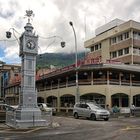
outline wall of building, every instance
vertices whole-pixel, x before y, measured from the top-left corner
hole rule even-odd
[[[110,46],[110,40],[108,39],[104,40],[103,40],[101,44],[102,44],[101,53],[101,58],[103,63],[107,62],[105,61],[108,60],[110,59],[110,50],[109,52]]]
[[[123,86],[117,85],[85,85],[83,86],[79,86],[79,90],[80,96],[92,93],[93,95],[96,94],[100,94],[105,96],[106,98],[105,104],[106,103],[107,105],[108,103],[110,107],[111,106],[113,105],[111,101],[111,96],[118,93],[122,93],[128,95],[129,99],[129,105],[131,105],[133,101],[133,96],[138,95],[136,94],[140,94],[140,87]],[[50,96],[54,96],[58,98],[60,100],[60,96],[61,97],[65,95],[73,95],[73,96],[75,95],[76,87],[74,86],[75,87],[70,87],[58,89],[45,91],[41,92],[38,92],[38,96],[43,98],[46,99]],[[59,103],[57,107],[59,108],[60,106],[60,101]]]
[[[127,22],[126,22],[116,27],[114,27],[114,28],[107,31],[97,36],[86,41],[85,41],[84,45],[86,49],[87,48],[91,47],[94,43],[103,41],[105,39],[109,38],[118,34],[120,34],[120,32],[123,32],[130,29],[130,27],[133,27],[134,25],[134,28],[137,27],[140,29],[140,24],[135,22],[136,21],[129,21]]]

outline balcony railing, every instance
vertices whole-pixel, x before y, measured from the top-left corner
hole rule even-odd
[[[92,85],[93,83],[93,87],[95,85],[107,85],[107,84],[111,85],[115,85],[130,86],[140,86],[140,81],[134,81],[130,82],[129,80],[123,80],[119,81],[118,79],[110,79],[108,82],[107,79],[95,79],[92,81],[91,81],[87,79],[88,80],[79,80],[78,83],[79,86],[86,85]],[[44,87],[42,87],[38,88],[38,91],[53,90],[53,89],[64,88],[69,87],[76,86],[75,79],[74,81],[70,81],[66,83],[59,83],[59,85],[57,84],[52,84],[52,87],[51,85]]]
[[[132,86],[140,86],[140,81],[133,81],[132,84]]]
[[[93,81],[93,85],[100,85],[107,84],[107,79],[94,79]]]
[[[110,85],[119,85],[120,83],[118,79],[110,79],[109,82]]]

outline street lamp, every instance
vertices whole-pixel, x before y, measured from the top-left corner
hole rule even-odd
[[[78,69],[77,62],[77,41],[76,34],[73,24],[74,23],[70,21],[69,23],[72,28],[74,33],[75,45],[75,62],[76,76],[76,95],[75,102],[79,102],[80,100],[79,92],[78,79],[78,74],[77,67]]]
[[[10,28],[9,31],[6,32],[6,36],[8,39],[11,38],[12,34],[13,33],[14,36],[18,43],[19,43],[17,36],[16,37],[15,32],[19,34],[20,34],[18,31],[13,28]],[[45,37],[39,36],[40,38],[45,39],[59,38],[61,40],[60,44],[62,48],[64,48],[66,43],[67,42],[63,41],[63,38],[59,36],[55,35],[57,36]],[[14,32],[10,32],[12,30]]]
[[[63,38],[57,35],[48,37],[38,36],[43,39],[49,39],[58,38],[62,41],[60,43],[62,48],[64,48],[66,43],[67,42],[63,41]],[[50,46],[52,43],[49,45]]]
[[[9,31],[6,32],[6,36],[8,39],[11,38],[13,32],[13,35],[18,43],[19,46],[19,41],[15,33],[20,34],[18,35],[22,35],[14,28],[10,28]],[[12,29],[12,33],[11,31]]]

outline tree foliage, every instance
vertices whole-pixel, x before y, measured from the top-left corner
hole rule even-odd
[[[39,54],[37,57],[37,61],[36,66],[37,64],[37,69],[49,67],[48,68],[51,66],[54,66],[58,68],[59,68],[70,65],[75,63],[75,53],[68,54],[64,53],[45,53],[43,54]],[[85,53],[83,52],[79,53],[78,54],[78,60],[80,59],[84,59],[85,55]]]

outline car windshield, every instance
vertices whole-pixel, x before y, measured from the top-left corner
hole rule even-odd
[[[90,107],[95,109],[102,110],[103,108],[97,105],[93,104],[89,104]]]

